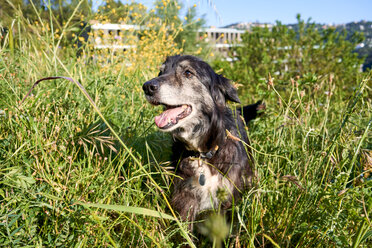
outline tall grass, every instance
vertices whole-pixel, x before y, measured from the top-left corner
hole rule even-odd
[[[98,61],[87,59],[90,52],[89,47],[83,52],[88,56],[77,59],[73,45],[60,48],[61,43],[56,37],[52,27],[40,19],[39,24],[27,23],[20,14],[12,27],[17,30],[11,46],[6,38],[0,52],[0,243],[9,247],[37,246],[92,247],[102,246],[123,247],[170,247],[184,243],[193,244],[186,230],[187,224],[181,223],[168,204],[173,176],[168,170],[171,139],[168,135],[159,132],[153,125],[153,118],[158,110],[146,103],[141,87],[144,82],[156,75],[158,66],[167,55],[179,53],[172,42],[172,37],[166,36],[166,27],[161,26],[140,41],[139,50],[121,54],[103,51],[100,59],[110,55],[110,60]],[[236,215],[231,234],[223,241],[225,247],[369,247],[371,243],[371,211],[372,205],[371,176],[371,74],[360,76],[359,80],[340,87],[330,75],[314,77],[300,77],[283,87],[269,79],[256,85],[257,97],[241,96],[242,102],[249,103],[263,96],[267,106],[265,114],[247,127],[254,152],[256,181],[252,188],[235,207]],[[68,76],[80,83],[90,97],[91,102],[77,85],[62,79],[41,82],[21,106],[20,101],[35,81],[47,76]],[[212,244],[200,240],[201,245],[208,247]],[[69,25],[61,33],[68,33]]]

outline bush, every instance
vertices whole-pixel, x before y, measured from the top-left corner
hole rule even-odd
[[[277,84],[283,82],[288,83],[290,78],[294,78],[305,75],[314,75],[318,77],[333,75],[338,83],[341,84],[352,82],[356,79],[363,60],[358,58],[358,54],[353,52],[357,43],[361,42],[363,38],[360,34],[356,34],[346,41],[346,32],[336,32],[334,28],[328,28],[324,29],[314,23],[309,22],[305,23],[298,14],[297,19],[298,21],[297,30],[288,27],[278,22],[271,28],[267,28],[255,27],[250,31],[242,35],[242,41],[241,46],[234,47],[230,55],[238,60],[231,64],[225,61],[217,61],[214,67],[222,68],[225,75],[240,84],[248,86],[244,88],[251,88],[251,86],[263,81],[265,82],[270,74]]]

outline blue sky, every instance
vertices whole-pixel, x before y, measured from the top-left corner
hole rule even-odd
[[[232,23],[241,22],[254,22],[258,21],[262,23],[273,23],[278,20],[285,24],[296,22],[296,14],[300,12],[302,19],[306,20],[311,17],[312,20],[318,23],[331,24],[337,24],[363,20],[367,20],[372,21],[372,0],[183,0],[184,7],[196,5],[199,15],[205,14],[205,18],[208,26],[224,26]],[[152,7],[153,0],[139,0],[135,2],[144,3],[147,7]],[[92,0],[94,2],[101,0]],[[126,0],[121,1],[126,2]]]
[[[307,20],[309,18],[318,23],[323,23],[328,24],[333,23],[337,24],[363,20],[367,20],[372,21],[372,0],[283,0],[212,0],[211,3],[215,5],[221,20],[217,16],[206,0],[204,1],[184,1],[184,3],[199,2],[198,13],[206,13],[206,17],[208,25],[222,26],[237,22],[256,22],[254,21],[273,23],[278,20],[286,24],[296,22],[296,14],[300,13],[303,19]]]

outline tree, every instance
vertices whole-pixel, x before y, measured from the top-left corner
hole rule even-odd
[[[134,2],[127,4],[123,4],[120,0],[114,1],[116,0],[106,0],[103,5],[99,6],[97,14],[101,16],[101,21],[105,21],[113,23],[120,23],[122,22],[126,24],[137,24],[136,21],[138,18],[135,17],[141,16],[145,18],[147,15],[146,8],[141,4]]]
[[[180,14],[180,9],[182,8],[182,4],[177,0],[167,1],[156,0],[158,1],[155,1],[155,6],[156,12],[155,10],[155,15],[160,18],[160,20],[168,25],[172,25],[172,24],[176,26],[180,25],[182,22],[179,16]]]
[[[16,11],[17,9],[22,11],[23,17],[27,19],[31,22],[38,21],[39,17],[47,22],[53,21],[53,24],[57,26],[62,27],[65,22],[69,19],[77,6],[80,5],[74,17],[75,20],[83,19],[91,15],[92,5],[92,0],[71,0],[67,1],[55,0],[15,0],[11,1],[5,0],[0,0],[0,25],[5,26],[9,26],[11,22],[15,17]]]
[[[204,52],[202,51],[207,51],[207,43],[197,37],[199,29],[200,31],[205,24],[205,20],[202,18],[198,18],[195,6],[188,8],[183,25],[183,29],[176,38],[176,42],[183,45],[183,49],[185,53],[193,53],[197,51]]]
[[[318,29],[317,26],[309,21],[306,23],[298,16],[297,30],[292,29],[278,22],[271,29],[256,27],[242,35],[242,42],[240,46],[233,48],[231,56],[237,57],[237,61],[231,64],[223,61],[216,62],[216,67],[222,67],[226,76],[243,85],[254,85],[261,81],[265,82],[270,75],[274,78],[276,82],[289,82],[289,79],[308,74],[319,76],[333,74],[337,82],[345,82],[355,79],[363,60],[358,58],[358,54],[353,52],[357,44],[361,42],[363,38],[360,34],[354,34],[348,41],[346,38],[346,32],[338,32],[333,28]]]
[[[183,6],[178,0],[174,0],[169,2],[165,2],[159,0],[155,2],[155,6],[156,10],[155,15],[157,16],[167,25],[179,26],[178,33],[176,37],[175,36],[175,41],[179,47],[183,49],[184,53],[194,54],[199,55],[206,50],[207,43],[197,38],[198,30],[202,29],[205,22],[204,18],[198,18],[197,16],[196,5],[192,6],[187,9],[186,14],[182,20],[180,17]]]
[[[15,0],[11,2],[11,4],[6,0],[0,0],[0,27],[9,27],[12,21],[15,17],[16,8],[22,9],[24,8],[24,4],[23,0]]]

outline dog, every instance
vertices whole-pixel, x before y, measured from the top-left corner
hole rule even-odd
[[[172,159],[175,163],[175,172],[174,187],[171,202],[172,207],[179,213],[183,221],[188,221],[190,230],[193,230],[193,223],[198,215],[205,210],[221,209],[226,210],[241,197],[243,190],[251,185],[253,174],[253,159],[244,123],[239,114],[242,114],[246,122],[255,118],[259,109],[263,109],[265,105],[260,102],[240,108],[233,111],[227,106],[227,101],[240,103],[236,89],[231,85],[228,79],[215,73],[209,64],[198,58],[190,55],[178,55],[168,57],[160,69],[159,76],[142,84],[146,99],[153,105],[163,105],[165,111],[155,117],[155,124],[161,131],[168,132],[173,136]]]

